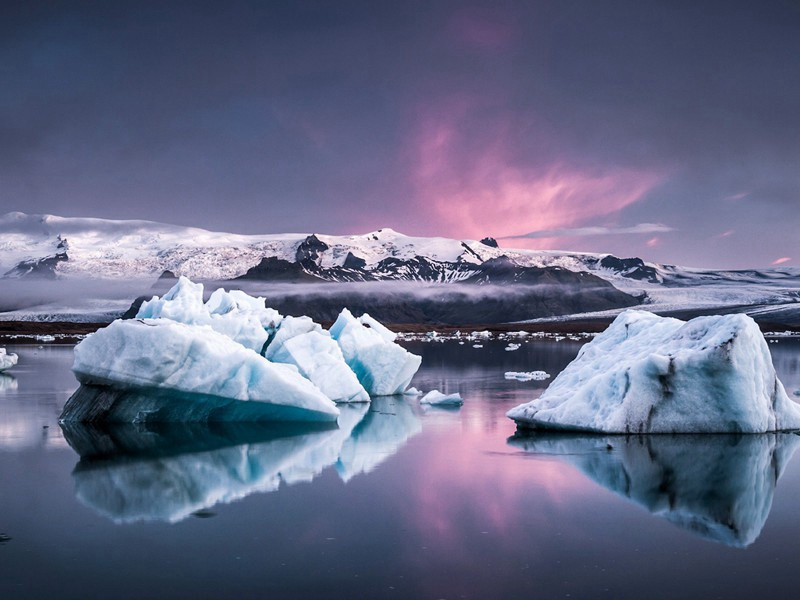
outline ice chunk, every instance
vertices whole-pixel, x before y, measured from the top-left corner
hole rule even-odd
[[[0,372],[4,371],[14,366],[18,363],[18,355],[12,353],[8,353],[5,348],[0,347]]]
[[[329,331],[331,335],[339,344],[347,364],[354,371],[360,382],[370,395],[387,395],[403,393],[421,364],[421,357],[412,354],[400,346],[389,340],[381,330],[373,326],[371,318],[367,321],[368,327],[357,319],[345,308]]]
[[[505,351],[514,351],[518,350],[521,346],[520,344],[516,343],[510,343],[505,347]]]
[[[286,316],[280,323],[275,334],[264,351],[264,356],[272,361],[274,355],[280,350],[285,342],[296,336],[311,332],[323,332],[322,326],[313,321],[310,317],[304,316],[298,317]]]
[[[449,394],[444,394],[435,389],[426,394],[420,399],[420,403],[436,406],[460,406],[463,404],[463,400],[459,393]]]
[[[410,387],[403,392],[404,395],[409,396],[418,396],[423,395],[421,391],[414,387]]]
[[[730,435],[713,435],[601,436],[542,432],[529,436],[513,436],[509,443],[527,452],[568,461],[597,483],[678,526],[704,538],[731,546],[744,547],[756,540],[768,518],[777,481],[800,442],[800,437],[792,434]]]
[[[532,381],[530,380],[541,381],[550,378],[550,375],[544,371],[517,372],[509,371],[504,374],[505,379],[523,381]]]
[[[182,276],[175,285],[161,299],[157,296],[143,303],[137,314],[137,318],[164,318],[191,325],[205,325],[241,344],[257,352],[261,352],[270,335],[281,321],[282,317],[276,310],[265,307],[264,298],[254,298],[241,291],[235,290],[229,292],[220,288],[213,292],[207,302],[203,303],[203,284],[193,282]]]
[[[280,363],[294,364],[301,374],[312,382],[328,397],[336,402],[368,402],[370,398],[353,371],[348,367],[338,345],[326,332],[310,331],[293,337],[280,344],[279,349],[270,356],[271,360]]]
[[[800,429],[800,407],[789,399],[774,370],[767,344],[757,325],[750,317],[740,314],[700,317],[687,322],[658,316],[642,311],[625,311],[601,334],[581,349],[577,357],[555,379],[541,397],[507,412],[522,427],[614,433],[691,433],[760,432]]]
[[[168,403],[112,402],[111,406],[92,400],[91,395],[76,394],[65,407],[61,420],[93,421],[98,420],[124,421],[145,420],[185,421],[216,420],[221,408],[225,406],[225,418],[244,420],[293,420],[334,421],[339,413],[334,403],[292,366],[273,363],[207,326],[191,326],[166,319],[138,319],[115,322],[89,336],[76,347],[73,370],[81,383],[112,385],[121,388],[137,388],[171,390],[196,395],[195,409],[186,411],[186,405],[174,411]]]

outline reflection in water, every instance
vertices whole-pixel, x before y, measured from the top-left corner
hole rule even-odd
[[[16,378],[12,375],[3,373],[0,373],[0,392],[11,391],[16,390],[18,386]]]
[[[602,486],[641,505],[649,511],[704,538],[732,546],[746,547],[757,539],[769,515],[776,483],[800,441],[800,437],[793,434],[731,435],[656,435],[635,437],[540,434],[533,436],[513,436],[508,443],[530,453],[557,457],[573,465]]]
[[[177,522],[198,511],[243,498],[253,493],[274,491],[283,485],[311,480],[333,464],[345,482],[358,473],[366,473],[401,447],[406,440],[420,430],[420,423],[407,400],[395,397],[375,398],[370,404],[342,404],[338,427],[263,424],[219,423],[106,425],[99,427],[77,423],[62,424],[67,442],[82,456],[73,473],[76,495],[81,502],[118,523],[154,520]]]

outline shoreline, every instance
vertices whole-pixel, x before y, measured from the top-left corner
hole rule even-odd
[[[404,323],[398,324],[386,323],[389,329],[400,334],[425,334],[431,332],[446,336],[459,332],[463,333],[484,331],[494,334],[505,334],[519,332],[560,335],[594,334],[599,333],[606,329],[614,318],[603,318],[525,323],[451,325]],[[86,336],[110,324],[96,322],[92,323],[53,321],[0,321],[0,345],[7,344],[77,343]],[[800,335],[800,326],[796,326],[769,322],[757,322],[762,332],[783,335]],[[320,322],[324,328],[329,329],[333,322]]]

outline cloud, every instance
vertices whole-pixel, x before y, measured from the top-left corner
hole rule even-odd
[[[417,205],[436,223],[438,235],[479,238],[489,234],[499,238],[535,239],[556,237],[558,231],[578,231],[578,235],[594,235],[607,233],[603,228],[572,228],[613,214],[639,201],[664,178],[664,172],[611,165],[579,164],[558,152],[556,136],[535,119],[521,123],[512,113],[494,110],[491,105],[460,97],[422,109],[411,142],[412,182]],[[663,225],[644,224],[650,227],[646,232],[669,231]],[[536,139],[536,149],[521,150],[532,137]],[[513,235],[520,231],[529,231],[533,234]]]
[[[792,260],[792,258],[790,257],[782,257],[775,260],[770,264],[775,265],[779,265],[784,264]]]
[[[534,231],[527,233],[502,237],[501,239],[511,239],[528,238],[532,239],[543,238],[578,237],[608,235],[614,235],[637,234],[671,232],[673,228],[666,225],[654,223],[641,223],[636,225],[627,227],[606,227],[598,226],[571,228],[564,228]],[[648,245],[655,245],[658,239],[657,236],[648,241]],[[656,242],[651,244],[654,239]]]

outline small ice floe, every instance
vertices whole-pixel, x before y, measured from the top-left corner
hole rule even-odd
[[[514,351],[518,350],[521,346],[520,344],[516,343],[510,343],[505,347],[505,351]]]
[[[529,381],[533,380],[538,381],[542,381],[550,378],[550,374],[544,371],[517,372],[509,371],[504,374],[505,379],[523,381]]]
[[[800,429],[800,405],[790,400],[774,369],[766,340],[751,317],[741,314],[699,317],[686,322],[637,310],[629,310],[620,314],[607,329],[582,348],[581,352],[554,380],[540,397],[506,413],[522,428],[632,434],[659,433],[758,433]]]
[[[449,394],[444,394],[437,390],[432,390],[420,399],[420,403],[433,406],[460,406],[463,404],[463,400],[459,393]]]
[[[472,347],[475,348],[483,348],[483,345],[481,344],[473,344]]]
[[[43,334],[45,335],[38,335],[34,338],[38,341],[44,342],[48,343],[53,342],[56,340],[55,336],[47,334]]]
[[[410,396],[418,396],[423,395],[421,391],[414,387],[409,388],[403,392],[403,395]]]
[[[8,353],[5,348],[0,347],[0,372],[4,371],[14,366],[18,363],[18,356],[13,353]]]

